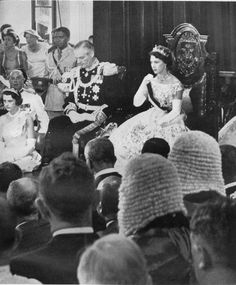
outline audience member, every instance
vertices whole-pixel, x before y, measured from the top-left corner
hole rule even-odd
[[[36,249],[44,245],[51,239],[50,226],[48,222],[40,218],[39,215],[38,210],[36,206],[35,201],[38,196],[38,190],[39,186],[37,181],[31,178],[24,177],[10,183],[7,193],[7,200],[11,208],[15,213],[17,217],[17,224],[16,228],[18,235],[18,243],[15,249],[13,254],[16,255]]]
[[[187,284],[189,281],[190,270],[189,259],[191,255],[188,227],[188,220],[184,215],[185,209],[183,203],[183,197],[177,171],[170,161],[160,155],[154,154],[143,154],[130,160],[125,167],[121,185],[119,189],[119,205],[118,220],[120,232],[128,236],[133,235],[133,237],[141,248],[148,262],[148,269],[152,277],[154,284]]]
[[[235,242],[236,236],[236,206],[235,201],[222,197],[216,201],[203,204],[198,207],[193,214],[190,225],[191,229],[191,242],[193,262],[196,277],[199,285],[210,285],[215,284],[224,285],[228,284],[229,285],[236,284],[236,246]]]
[[[185,205],[188,211],[188,215],[190,217],[196,205],[213,198],[219,194],[225,195],[224,184],[222,173],[221,155],[219,146],[216,140],[209,135],[200,131],[190,131],[183,134],[177,139],[172,148],[168,157],[170,161],[174,164],[178,172],[178,175],[181,183],[181,187],[183,192]]]
[[[4,46],[4,51],[0,52],[0,75],[2,75],[6,78],[7,78],[12,70],[17,69],[23,69],[27,73],[28,67],[27,57],[25,53],[17,47],[19,43],[19,38],[18,36],[13,29],[9,28],[8,28],[6,32],[1,36],[3,36]]]
[[[232,145],[220,145],[220,147],[222,158],[222,171],[225,184],[225,187],[226,195],[232,198],[236,198],[235,196],[236,186],[236,147]]]
[[[68,44],[70,37],[70,32],[68,28],[64,27],[60,27],[52,30],[52,38],[54,47],[48,51],[47,65],[48,65],[49,78],[54,82],[50,84],[47,93],[45,103],[45,107],[50,119],[54,117],[59,116],[63,114],[63,108],[65,97],[66,97],[64,93],[58,89],[57,84],[59,82],[62,80],[62,74],[67,71],[74,67],[76,63],[76,59],[74,53],[74,49]]]
[[[121,175],[115,170],[114,165],[116,161],[116,159],[114,151],[114,147],[112,143],[109,139],[104,137],[105,138],[96,138],[92,140],[91,140],[86,144],[84,153],[86,161],[87,164],[95,176],[95,184],[97,189],[100,189],[99,185],[103,179],[104,179],[109,176],[114,176],[121,177]]]
[[[19,166],[13,163],[9,162],[5,162],[0,164],[0,195],[2,195],[5,197],[6,194],[10,183],[13,181],[18,179],[22,177],[23,175],[22,171]]]
[[[154,153],[159,154],[166,158],[167,158],[170,150],[169,144],[163,139],[161,138],[152,138],[148,140],[144,143],[141,153]]]
[[[12,26],[9,24],[3,24],[0,28],[1,37],[0,42],[0,52],[4,51],[5,48],[3,42],[3,38],[7,30],[10,28],[12,29]]]
[[[98,215],[96,210],[98,205],[100,201],[100,195],[99,191],[102,180],[112,175],[113,176],[121,177],[119,173],[114,169],[114,166],[116,159],[114,152],[114,148],[112,142],[107,138],[96,138],[91,140],[86,144],[85,149],[85,156],[86,162],[88,166],[94,174],[95,178],[95,185],[97,190],[95,192],[94,206],[93,219],[93,227],[96,232],[105,230],[106,226],[104,218],[102,218]]]
[[[121,183],[121,178],[116,176],[108,176],[107,178],[103,179],[100,185],[101,188],[99,189],[100,197],[100,201],[97,209],[99,214],[105,219],[106,224],[106,228],[102,233],[101,235],[105,235],[113,233],[117,233],[119,232],[118,228],[118,224],[117,217],[118,209],[119,195],[118,190]]]
[[[10,209],[5,198],[0,197],[0,233],[1,231],[0,238],[0,273],[1,271],[0,278],[0,284],[39,284],[39,282],[33,279],[28,279],[24,277],[16,275],[11,275],[9,265],[11,253],[14,246],[15,240],[15,235],[16,217]]]
[[[24,32],[24,36],[26,40],[27,44],[21,48],[26,53],[28,60],[29,69],[28,70],[28,75],[30,78],[35,77],[47,77],[48,74],[47,69],[46,63],[47,55],[49,47],[45,42],[39,42],[39,40],[42,40],[37,31],[33,30],[34,29],[29,29]]]
[[[23,276],[36,278],[43,283],[59,284],[64,283],[77,283],[76,271],[78,262],[77,258],[81,253],[85,246],[92,243],[97,237],[93,232],[91,219],[93,198],[95,189],[93,176],[84,162],[76,158],[70,153],[65,153],[52,161],[48,166],[43,168],[39,176],[40,186],[39,198],[37,200],[37,204],[43,217],[49,221],[53,238],[47,245],[38,250],[13,258],[11,262],[11,270],[13,274],[18,274]]]
[[[20,93],[12,88],[10,89],[4,89],[3,93],[3,98],[4,106],[8,112],[4,115],[0,117],[0,162],[2,163],[7,161],[16,163],[24,172],[31,172],[40,165],[41,161],[41,157],[35,150],[35,144],[36,142],[32,117],[20,107],[23,101]]]
[[[91,35],[88,37],[88,41],[92,43],[93,45],[94,43],[94,39],[93,35]]]
[[[49,119],[47,113],[46,113],[44,105],[40,96],[32,91],[23,87],[27,79],[26,74],[21,70],[13,70],[10,74],[9,79],[11,89],[12,88],[20,92],[22,97],[23,101],[21,105],[21,109],[23,109],[29,112],[32,118],[37,124],[37,131],[42,140],[43,136],[44,137],[47,131],[48,127]]]
[[[102,238],[97,241],[84,252],[81,258],[78,269],[78,279],[81,284],[113,284],[122,285],[126,284],[139,285],[151,285],[152,282],[147,270],[146,262],[139,247],[130,239],[116,234],[112,234]]]

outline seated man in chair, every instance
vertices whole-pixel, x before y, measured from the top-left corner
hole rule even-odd
[[[121,92],[121,80],[118,75],[120,69],[117,65],[106,62],[99,62],[94,53],[94,45],[86,40],[80,42],[74,47],[77,60],[77,66],[70,71],[63,74],[62,82],[58,84],[58,87],[65,92],[67,96],[65,100],[64,109],[64,115],[51,120],[49,124],[49,128],[46,139],[46,145],[44,155],[44,162],[50,161],[54,157],[65,151],[71,151],[72,147],[72,138],[75,145],[79,145],[79,152],[81,153],[85,145],[90,139],[94,138],[104,125],[106,121],[111,115],[118,105]]]

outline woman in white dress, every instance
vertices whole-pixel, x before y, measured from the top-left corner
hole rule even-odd
[[[13,162],[18,165],[25,172],[30,172],[40,164],[41,157],[35,150],[35,141],[34,134],[33,121],[30,115],[25,111],[21,110],[20,106],[22,102],[22,98],[20,94],[14,89],[4,89],[2,93],[4,107],[9,112],[0,117],[0,164],[6,161]]]
[[[133,104],[137,107],[142,105],[147,100],[151,103],[152,107],[146,111],[140,113],[125,122],[111,134],[110,139],[114,145],[117,161],[116,167],[121,170],[126,162],[133,157],[141,152],[144,142],[150,138],[157,137],[165,139],[171,147],[178,136],[183,132],[188,131],[184,123],[184,115],[181,109],[183,89],[181,82],[167,70],[172,65],[172,56],[171,52],[168,48],[159,45],[154,47],[150,53],[150,61],[154,76],[150,74],[145,76],[136,94],[135,93]]]

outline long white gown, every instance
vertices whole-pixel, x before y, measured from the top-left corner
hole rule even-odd
[[[183,90],[182,85],[178,79],[173,76],[173,83],[167,83],[169,84],[158,82],[154,77],[151,81],[151,84],[153,95],[149,94],[147,86],[142,83],[138,91],[142,93],[149,100],[152,105],[152,107],[146,111],[140,113],[126,121],[115,130],[111,135],[109,139],[112,141],[117,159],[116,168],[122,172],[122,169],[129,159],[141,153],[142,148],[145,141],[151,138],[156,137],[165,139],[171,147],[178,136],[187,130],[187,129],[184,123],[184,114],[177,115],[170,120],[165,120],[165,116],[169,113],[158,107],[158,105],[169,109],[169,112],[172,108],[172,102],[176,97],[177,92]],[[164,127],[159,123],[160,119],[166,123]]]
[[[27,116],[30,116],[26,111],[19,110],[15,115],[11,115],[9,112],[6,114],[0,117],[0,164],[7,161],[12,162],[16,164],[25,172],[30,172],[41,163],[41,156],[31,147],[27,145]]]

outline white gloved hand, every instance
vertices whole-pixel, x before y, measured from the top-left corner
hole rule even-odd
[[[148,74],[144,77],[143,81],[144,81],[146,85],[153,79],[153,75],[152,74]]]

